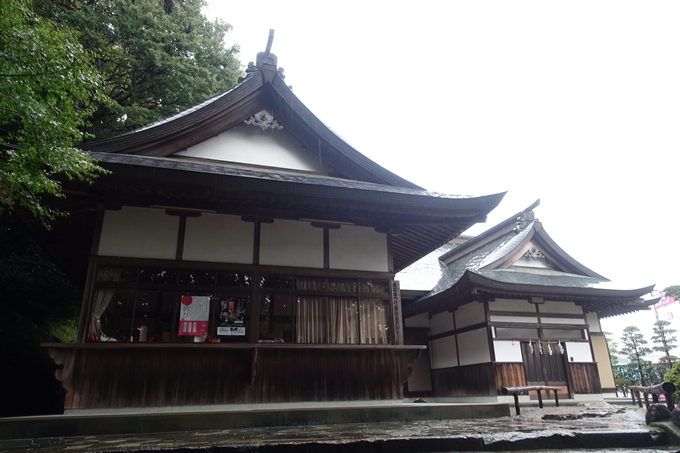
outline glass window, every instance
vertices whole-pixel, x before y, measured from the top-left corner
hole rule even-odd
[[[260,288],[283,289],[292,289],[294,286],[294,281],[293,277],[287,276],[262,276],[260,283]]]
[[[329,279],[329,292],[341,292],[356,293],[358,285],[356,279]]]
[[[98,298],[102,295],[109,298],[108,304],[100,318],[101,332],[101,336],[98,340],[106,342],[109,341],[130,342],[132,337],[132,323],[134,316],[136,290],[100,290],[94,297]]]
[[[198,271],[192,270],[190,271],[182,271],[180,274],[180,284],[183,285],[208,286],[212,287],[215,283],[215,271]]]
[[[296,289],[299,290],[326,292],[327,288],[326,279],[322,278],[296,278]]]
[[[389,293],[388,286],[388,282],[383,280],[361,280],[361,287],[360,291],[366,293]]]
[[[97,271],[97,281],[108,281],[115,282],[119,281],[124,282],[131,282],[133,283],[137,281],[137,274],[138,270],[133,268],[116,268],[112,267],[100,266]]]
[[[293,342],[293,295],[261,295],[260,300],[259,339],[271,341],[281,339],[287,343]]]
[[[100,319],[101,332],[99,340],[105,342],[111,341],[126,342],[166,342],[173,341],[173,323],[176,307],[176,292],[121,290],[100,290],[94,298],[99,298],[103,295],[110,294],[110,299]]]
[[[141,269],[139,273],[139,282],[142,283],[170,284],[176,284],[177,276],[177,270],[147,269]]]
[[[239,287],[246,288],[250,287],[251,279],[251,275],[242,273],[233,273],[217,272],[217,286],[234,287]]]

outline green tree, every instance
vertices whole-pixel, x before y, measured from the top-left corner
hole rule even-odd
[[[119,135],[180,112],[234,86],[241,71],[237,57],[238,46],[225,47],[224,39],[231,26],[221,21],[209,22],[201,12],[205,0],[75,0],[56,7],[49,1],[43,0],[43,11],[79,31],[80,43],[94,55],[96,68],[103,77],[103,88],[108,100],[98,102],[90,120],[91,126],[86,130],[98,139]]]
[[[674,285],[668,287],[663,290],[666,296],[671,295],[677,300],[680,300],[680,285]]]
[[[609,352],[610,357],[610,361],[612,365],[618,365],[618,354],[619,352],[618,347],[618,343],[612,339],[613,334],[610,332],[603,332],[605,339]]]
[[[676,386],[676,391],[674,394],[674,401],[677,405],[678,401],[678,395],[680,392],[678,389],[680,389],[680,362],[675,362],[669,371],[666,372],[664,376],[664,381],[671,382]]]
[[[97,98],[98,78],[85,51],[78,43],[76,34],[34,13],[28,0],[0,1],[0,214],[19,206],[27,208],[47,226],[60,212],[47,207],[42,200],[43,196],[63,197],[61,182],[65,179],[72,180],[90,181],[103,170],[90,158],[73,146],[82,140],[81,128],[85,126],[85,118],[93,112],[91,101]]]
[[[636,368],[639,373],[641,386],[647,385],[646,378],[645,380],[646,374],[645,370],[649,367],[650,361],[644,360],[644,356],[651,354],[653,350],[645,346],[647,343],[643,335],[637,327],[633,326],[629,326],[624,329],[624,332],[621,338],[622,347],[620,353],[628,357],[630,362],[630,366]]]
[[[654,334],[651,338],[652,342],[658,345],[653,347],[654,350],[661,352],[666,356],[660,360],[668,364],[669,369],[678,358],[675,356],[670,354],[670,351],[677,347],[677,338],[673,335],[677,330],[667,328],[672,324],[668,321],[660,320],[654,323]]]

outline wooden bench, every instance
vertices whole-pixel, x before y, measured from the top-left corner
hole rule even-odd
[[[518,396],[520,393],[524,393],[528,394],[529,391],[536,391],[538,396],[539,408],[543,408],[543,403],[541,391],[545,390],[547,392],[551,390],[554,391],[556,407],[559,407],[558,391],[563,389],[559,387],[538,385],[540,386],[503,387],[501,389],[501,393],[504,395],[513,395],[516,411],[516,415],[520,415],[520,410]]]

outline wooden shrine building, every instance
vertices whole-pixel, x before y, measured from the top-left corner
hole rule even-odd
[[[500,388],[530,385],[548,385],[562,387],[562,397],[581,399],[601,399],[603,393],[614,393],[615,387],[608,350],[600,325],[601,318],[647,309],[652,302],[640,299],[654,287],[623,289],[574,260],[553,241],[533,213],[536,203],[478,236],[465,241],[459,240],[431,256],[429,266],[424,259],[398,276],[402,281],[406,344],[428,345],[429,355],[423,354],[414,365],[414,372],[408,381],[406,395],[427,397],[439,402],[464,401],[503,401],[511,397],[501,397]],[[439,280],[430,291],[409,290],[408,280],[414,282],[414,275],[423,272],[440,274]]]
[[[393,275],[486,218],[504,194],[476,197],[433,194],[382,168],[345,143],[308,110],[285,83],[275,55],[263,51],[236,87],[184,112],[119,137],[81,145],[111,173],[97,179],[93,185],[65,183],[67,198],[51,205],[71,214],[55,223],[52,231],[44,231],[35,219],[22,219],[71,277],[85,282],[78,344],[44,344],[61,369],[56,372],[67,391],[65,409],[373,400],[401,401],[410,365],[425,347],[403,344],[400,292]]]

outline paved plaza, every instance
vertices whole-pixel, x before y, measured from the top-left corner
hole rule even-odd
[[[534,450],[585,451],[589,448],[595,448],[599,451],[676,451],[678,447],[658,445],[667,442],[666,434],[644,425],[645,410],[634,406],[612,406],[602,403],[594,406],[571,406],[538,408],[524,407],[520,416],[470,420],[451,420],[373,423],[195,431],[180,431],[163,433],[66,437],[8,440],[0,441],[0,451],[8,452],[62,453],[66,452],[169,451],[206,450],[212,451],[291,452],[301,453],[309,451],[364,453],[368,452],[515,451]],[[542,420],[542,415],[549,414],[575,414],[584,417],[576,420]]]

